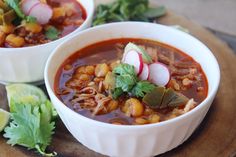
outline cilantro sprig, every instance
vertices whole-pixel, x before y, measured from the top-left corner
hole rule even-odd
[[[138,97],[142,97],[141,98],[145,96],[146,94],[150,92],[154,89],[155,89],[156,86],[153,84],[147,81],[141,81],[137,83],[134,87],[131,92],[133,96],[134,95]]]
[[[59,30],[52,26],[49,26],[46,30],[45,34],[47,38],[51,40],[55,40],[59,38],[60,32],[58,31]]]
[[[17,144],[28,148],[29,149],[35,149],[41,154],[44,156],[54,156],[57,154],[54,152],[49,154],[45,152],[47,146],[51,143],[52,135],[54,132],[55,126],[55,122],[52,122],[54,109],[52,108],[52,104],[48,101],[45,102],[40,104],[35,105],[27,104],[15,103],[17,102],[11,101],[11,107],[15,109],[13,110],[11,114],[11,121],[9,126],[5,128],[5,132],[4,137],[9,139],[7,143],[12,145],[13,146]]]
[[[145,96],[145,94],[151,92],[156,86],[153,84],[147,81],[140,81],[137,76],[135,72],[134,66],[127,64],[120,64],[120,65],[116,67],[113,71],[114,75],[115,73],[116,81],[115,86],[116,88],[112,91],[112,95],[114,99],[116,99],[125,93],[128,93],[133,96],[140,97],[142,97],[141,98]]]
[[[111,22],[130,21],[151,21],[151,19],[157,18],[162,16],[165,15],[166,11],[165,7],[161,6],[153,8],[149,8],[149,0],[117,0],[113,2],[113,3],[105,5],[104,4],[98,5],[93,23],[93,26]]]

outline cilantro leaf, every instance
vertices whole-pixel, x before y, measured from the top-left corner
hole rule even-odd
[[[147,81],[142,81],[138,82],[132,90],[132,92],[131,90],[132,95],[139,97],[144,97],[145,95],[146,94],[150,92],[154,89],[155,89],[156,86],[153,84]]]
[[[163,6],[155,8],[149,8],[149,0],[117,0],[112,3],[106,5],[102,4],[98,5],[96,9],[96,12],[95,17],[93,22],[93,26],[97,25],[111,22],[128,21],[150,21],[154,18],[157,18],[164,15],[166,13],[166,9]]]
[[[116,74],[116,86],[117,88],[121,88],[123,91],[124,92],[129,92],[133,87],[136,83],[137,81],[137,77],[135,71],[134,66],[127,64],[120,64],[120,65],[116,67],[113,71],[114,74]]]
[[[46,147],[50,144],[52,134],[54,133],[55,123],[51,121],[52,117],[52,114],[53,110],[51,105],[50,107],[50,103],[46,102],[39,105],[23,104],[19,104],[15,102],[12,102],[11,106],[13,106],[15,110],[11,114],[11,121],[9,126],[5,128],[5,132],[4,137],[9,139],[7,143],[12,145],[16,145],[17,144],[28,148],[29,149],[37,149],[40,154],[47,156],[53,156],[57,155],[55,153],[47,154],[45,152]]]
[[[45,33],[46,37],[51,40],[55,40],[59,38],[60,33],[55,27],[51,26],[49,27],[48,28]]]
[[[137,82],[135,77],[131,75],[119,75],[121,76],[117,76],[116,81],[116,86],[117,88],[121,88],[124,92],[129,92],[133,87],[136,83]]]
[[[136,75],[135,71],[134,66],[127,64],[120,64],[120,65],[116,67],[113,71],[113,73],[120,75],[129,75],[136,76]]]
[[[112,96],[115,100],[116,99],[122,95],[123,94],[123,90],[120,88],[115,88],[112,92]]]
[[[139,81],[134,69],[134,66],[128,64],[124,64],[122,63],[113,70],[113,72],[115,75],[115,90],[112,91],[112,97],[116,99],[124,93],[128,93],[134,96],[143,98],[145,95],[146,94],[152,91],[156,86],[153,84],[147,81]]]

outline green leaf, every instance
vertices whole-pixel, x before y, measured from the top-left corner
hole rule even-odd
[[[116,86],[117,88],[121,88],[124,92],[128,92],[133,88],[137,81],[136,78],[131,75],[119,75],[121,76],[117,76],[116,81]]]
[[[117,98],[124,93],[129,93],[137,97],[144,97],[146,93],[148,93],[152,91],[156,86],[153,84],[147,81],[138,81],[134,68],[134,66],[127,64],[120,64],[120,65],[116,67],[113,71],[113,72],[115,75],[115,79],[116,83],[115,85],[116,89],[113,92],[113,98]]]
[[[98,5],[93,23],[93,25],[97,25],[111,22],[128,21],[149,21],[152,19],[150,18],[159,17],[163,15],[164,15],[165,11],[163,7],[153,8],[149,8],[149,1],[147,0],[117,0],[107,5]]]
[[[31,23],[36,23],[37,22],[37,18],[36,18],[32,16],[27,16],[26,18],[26,22]]]
[[[136,75],[135,71],[134,66],[127,64],[120,64],[120,65],[116,67],[113,71],[113,73],[120,75],[129,75],[136,76]]]
[[[11,120],[12,120],[9,126],[5,128],[5,132],[4,137],[9,139],[7,143],[12,145],[16,145],[17,144],[28,148],[29,149],[36,149],[43,155],[49,156],[53,156],[56,154],[46,154],[45,151],[46,147],[50,144],[52,134],[54,133],[55,123],[51,121],[52,117],[52,108],[48,103],[37,105],[37,106],[29,104],[18,104],[14,102],[12,104],[15,110],[11,114]]]
[[[59,38],[60,33],[55,27],[51,26],[46,30],[45,34],[47,38],[51,40],[55,40]]]
[[[13,9],[14,9],[15,13],[16,11],[17,16],[18,16],[23,19],[25,18],[25,15],[21,9],[19,5],[19,0],[5,0],[6,3]]]
[[[147,81],[142,81],[138,82],[132,90],[132,95],[133,95],[137,97],[144,97],[145,95],[146,94],[150,92],[155,89],[156,86],[153,84]]]
[[[115,88],[113,92],[112,90],[112,95],[113,99],[117,99],[119,97],[123,94],[123,90],[120,88]]]

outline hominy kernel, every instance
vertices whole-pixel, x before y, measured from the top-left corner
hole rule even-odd
[[[90,80],[90,76],[86,74],[81,74],[78,79],[82,81],[86,81]]]
[[[94,75],[95,67],[93,66],[86,66],[85,71],[86,74],[90,75]]]
[[[128,99],[125,103],[124,107],[126,108],[123,108],[128,110],[125,112],[127,115],[130,115],[134,117],[138,117],[142,115],[144,111],[144,107],[142,103],[137,99],[133,98]]]
[[[9,34],[13,32],[14,30],[14,25],[10,24],[11,25],[1,25],[0,27],[0,31],[4,32],[5,34]]]
[[[148,122],[148,120],[140,117],[139,118],[135,118],[135,124],[141,125],[149,123]]]
[[[152,114],[154,115],[150,115],[149,118],[149,122],[152,123],[156,123],[160,121],[160,116],[156,115],[158,114]]]
[[[78,74],[82,74],[86,72],[86,70],[85,66],[84,66],[77,68],[75,73]]]
[[[109,68],[107,64],[103,63],[105,64],[98,64],[95,69],[95,75],[98,77],[105,77],[108,72],[109,72]]]
[[[107,108],[108,112],[110,112],[117,109],[119,104],[118,105],[118,101],[114,100],[111,100],[109,103]]]
[[[6,37],[6,41],[10,46],[15,47],[20,47],[24,46],[25,42],[24,38],[17,36],[14,34],[10,34]]]

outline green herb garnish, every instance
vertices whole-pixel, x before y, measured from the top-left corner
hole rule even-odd
[[[162,16],[166,14],[166,9],[162,6],[154,8],[149,8],[149,1],[147,0],[116,0],[116,1],[112,3],[107,5],[102,5],[104,4],[99,5],[96,10],[96,15],[93,22],[93,26],[111,22],[130,21],[150,21],[150,19],[157,18]]]
[[[138,82],[132,90],[131,93],[137,97],[141,97],[141,98],[145,96],[145,94],[149,93],[150,92],[154,89],[155,89],[156,86],[153,84],[147,81],[142,81]]]
[[[53,111],[52,104],[48,101],[45,102],[37,105],[25,104],[19,104],[13,101],[12,101],[11,105],[15,110],[15,111],[11,113],[11,121],[9,126],[5,128],[5,132],[4,137],[9,139],[7,143],[12,145],[16,145],[17,144],[28,148],[29,149],[35,149],[41,154],[45,156],[55,156],[56,154],[55,152],[49,154],[45,153],[46,147],[50,144],[52,137],[51,137],[54,132],[55,124],[52,120],[52,115]]]
[[[120,65],[116,67],[113,71],[113,72],[115,75],[115,87],[116,87],[112,92],[113,98],[116,99],[124,93],[128,93],[132,95],[132,96],[141,97],[141,98],[145,96],[145,94],[153,90],[156,86],[153,84],[147,81],[139,81],[135,72],[134,66],[127,64],[120,64]]]
[[[134,66],[127,64],[120,64],[120,65],[116,67],[113,71],[113,73],[120,75],[130,75],[136,78],[137,77],[135,71]]]
[[[137,75],[136,77],[134,66],[132,66],[128,64],[120,64],[120,65],[116,67],[113,71],[113,72],[116,76],[116,80],[115,83],[116,81],[115,85],[116,83],[116,88],[118,88],[122,89],[123,92],[127,92],[131,91],[133,87],[134,87],[138,80],[137,79]]]
[[[57,153],[51,153],[49,154],[45,153],[46,147],[50,144],[54,130],[55,126],[54,119],[58,116],[50,101],[47,98],[44,92],[38,87],[26,84],[12,84],[6,86],[7,93],[9,106],[10,107],[11,121],[8,127],[5,128],[5,132],[4,137],[9,139],[7,144],[15,145],[17,144],[28,148],[29,149],[35,149],[41,154],[45,156],[53,156]]]
[[[124,92],[123,91],[121,88],[115,88],[112,92],[112,97],[115,99],[119,98]]]
[[[48,28],[45,33],[46,37],[51,40],[55,40],[59,38],[60,33],[55,27],[51,26],[49,27]]]

